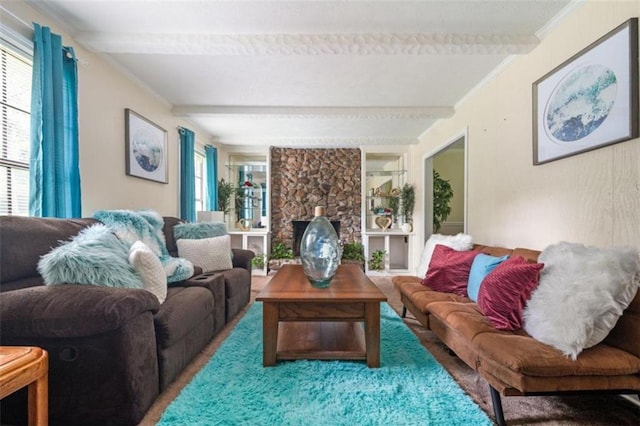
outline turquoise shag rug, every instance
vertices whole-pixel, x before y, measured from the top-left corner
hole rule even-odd
[[[493,425],[491,421],[424,347],[387,303],[381,304],[381,368],[369,369],[364,361],[283,361],[272,367],[262,368],[262,303],[258,302],[253,304],[212,358],[167,408],[158,424],[167,426],[188,425],[332,425]]]

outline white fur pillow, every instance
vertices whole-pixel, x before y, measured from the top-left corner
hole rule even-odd
[[[459,233],[456,235],[450,235],[432,234],[426,242],[421,256],[419,265],[416,269],[416,276],[423,278],[425,277],[427,272],[434,249],[436,245],[443,245],[451,248],[457,251],[469,250],[473,247],[471,235]]]
[[[142,241],[139,240],[134,242],[130,248],[128,258],[130,264],[143,283],[143,288],[155,295],[161,304],[165,301],[167,294],[167,277],[163,266],[157,255]]]
[[[217,271],[232,269],[233,267],[231,255],[231,240],[229,235],[216,237],[199,239],[180,239],[176,241],[179,257],[184,258],[190,261],[196,266],[202,268],[203,273]]]
[[[575,360],[581,351],[597,344],[605,339],[635,295],[640,285],[640,254],[637,248],[625,247],[605,249],[564,242],[546,247],[537,260],[545,265],[540,276],[539,284],[523,312],[524,328],[535,339],[559,349],[567,356]]]

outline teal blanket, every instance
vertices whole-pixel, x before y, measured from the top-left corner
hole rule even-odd
[[[139,240],[146,244],[159,258],[165,270],[169,283],[185,280],[193,275],[194,271],[193,264],[186,259],[171,257],[167,250],[163,231],[164,221],[161,215],[151,210],[134,211],[130,210],[101,210],[94,213],[93,217],[106,225],[121,241],[126,242],[129,248],[135,241]]]

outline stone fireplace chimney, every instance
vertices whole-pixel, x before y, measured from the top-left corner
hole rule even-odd
[[[341,241],[361,241],[361,149],[303,149],[271,147],[271,176],[270,186],[272,207],[271,212],[272,245],[281,242],[294,249],[294,222],[308,222],[313,219],[315,205],[326,205],[326,218],[333,223]]]

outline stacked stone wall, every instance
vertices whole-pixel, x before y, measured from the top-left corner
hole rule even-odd
[[[340,220],[340,239],[345,242],[361,241],[361,151],[357,149],[304,149],[272,147],[270,165],[271,213],[272,247],[282,241],[288,248],[293,246],[293,220],[312,220],[314,216],[314,207],[321,205],[326,206],[328,220]]]

